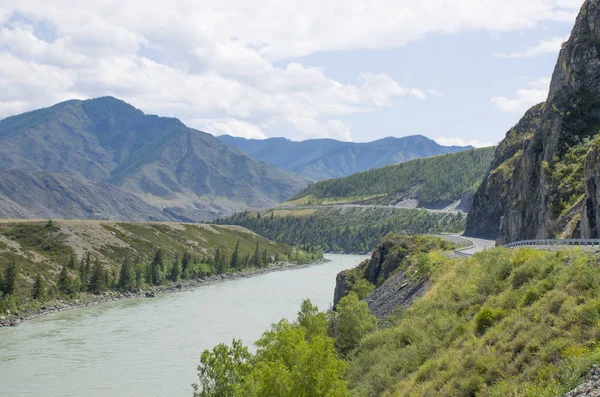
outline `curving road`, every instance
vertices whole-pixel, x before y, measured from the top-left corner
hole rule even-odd
[[[495,247],[497,243],[493,240],[488,240],[469,237],[461,236],[464,239],[471,241],[473,244],[473,246],[459,251],[462,255],[467,256],[471,256],[475,254]]]

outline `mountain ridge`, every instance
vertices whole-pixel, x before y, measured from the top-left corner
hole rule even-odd
[[[222,141],[238,148],[254,158],[305,176],[315,181],[343,177],[370,169],[420,158],[472,149],[472,147],[444,146],[422,135],[414,135],[400,138],[388,137],[373,141],[363,143],[338,141],[333,139],[312,139],[299,142],[280,137],[261,140],[240,138],[227,135],[216,137]]]
[[[17,169],[27,172],[48,172],[73,176],[95,183],[102,182],[111,184],[163,211],[168,219],[193,220],[210,219],[248,208],[270,207],[278,204],[308,184],[308,179],[253,159],[239,150],[228,146],[207,133],[186,127],[179,119],[148,115],[121,100],[111,97],[103,97],[89,100],[72,100],[5,119],[0,121],[0,169]]]

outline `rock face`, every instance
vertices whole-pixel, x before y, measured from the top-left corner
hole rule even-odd
[[[391,314],[397,307],[407,308],[418,298],[424,295],[430,285],[426,278],[418,279],[411,277],[405,272],[400,272],[387,280],[378,288],[365,299],[371,312],[379,319],[384,318]]]
[[[466,234],[472,236],[493,237],[497,236],[500,243],[525,239],[565,236],[597,237],[598,198],[595,187],[598,174],[596,153],[586,153],[592,146],[600,124],[600,29],[600,5],[597,0],[587,0],[582,7],[569,40],[563,45],[552,78],[548,99],[543,105],[538,105],[529,111],[517,126],[511,130],[498,148],[492,168],[474,198],[473,208],[468,217]],[[588,184],[580,184],[584,175]],[[585,169],[578,167],[585,162]]]
[[[334,292],[334,308],[338,304],[341,299],[346,296],[350,293],[350,275],[348,271],[344,271],[339,273],[336,277],[336,284]]]
[[[592,373],[589,380],[585,383],[565,395],[564,397],[600,397],[600,369],[595,369]]]

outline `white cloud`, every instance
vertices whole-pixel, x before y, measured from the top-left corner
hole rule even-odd
[[[446,95],[434,89],[428,89],[427,92],[430,96],[435,97],[443,97]]]
[[[431,35],[470,31],[502,32],[531,28],[548,21],[572,21],[580,1],[562,0],[422,0],[375,0],[367,4],[363,1],[292,0],[284,2],[273,0],[246,1],[230,0],[197,3],[150,0],[131,0],[112,6],[103,1],[77,2],[70,0],[53,0],[51,5],[45,0],[5,0],[0,7],[0,85],[0,117],[52,104],[59,100],[107,95],[117,96],[148,112],[178,117],[187,122],[208,117],[217,120],[207,126],[236,133],[260,136],[265,126],[280,123],[294,126],[298,138],[329,136],[350,140],[350,127],[338,123],[340,116],[392,106],[400,96],[419,100],[439,96],[438,91],[405,86],[385,73],[363,73],[351,84],[339,82],[313,66],[283,60],[323,51],[394,48]],[[25,16],[35,24],[42,21],[53,28],[55,39],[50,43],[37,38],[33,29],[16,21],[5,24],[11,14]],[[151,59],[139,54],[143,48],[150,48],[157,55]]]
[[[516,91],[516,97],[512,98],[497,96],[491,98],[490,101],[499,109],[504,112],[521,114],[523,113],[533,106],[546,100],[549,90],[550,78],[542,78],[529,83],[530,88],[520,89]]]
[[[489,142],[477,140],[466,140],[461,138],[453,137],[437,137],[432,139],[439,144],[445,146],[471,146],[479,148],[480,147],[487,147],[495,145]]]
[[[520,52],[506,53],[494,53],[494,56],[500,58],[529,58],[544,54],[554,54],[558,53],[563,43],[567,41],[568,37],[555,37],[549,40],[543,40],[538,43],[534,46],[528,47],[524,51]]]
[[[347,125],[340,120],[329,120],[327,124],[327,128],[329,131],[328,137],[329,137],[343,141],[352,141],[350,129]]]
[[[228,135],[250,139],[265,139],[266,135],[257,127],[249,123],[231,119],[227,119],[229,120],[217,121],[200,126],[199,128],[216,136],[223,135]]]

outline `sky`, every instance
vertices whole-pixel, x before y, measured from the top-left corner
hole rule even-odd
[[[443,144],[484,146],[498,143],[529,107],[545,100],[560,46],[568,37],[583,0],[299,0],[223,0],[214,2],[173,0],[82,1],[64,0],[2,0],[0,12],[0,119],[72,99],[85,99],[109,95],[124,100],[147,113],[178,118],[191,127],[217,135],[226,134],[259,139],[278,136],[299,140],[325,137],[348,141],[365,142],[389,136],[425,135]]]

